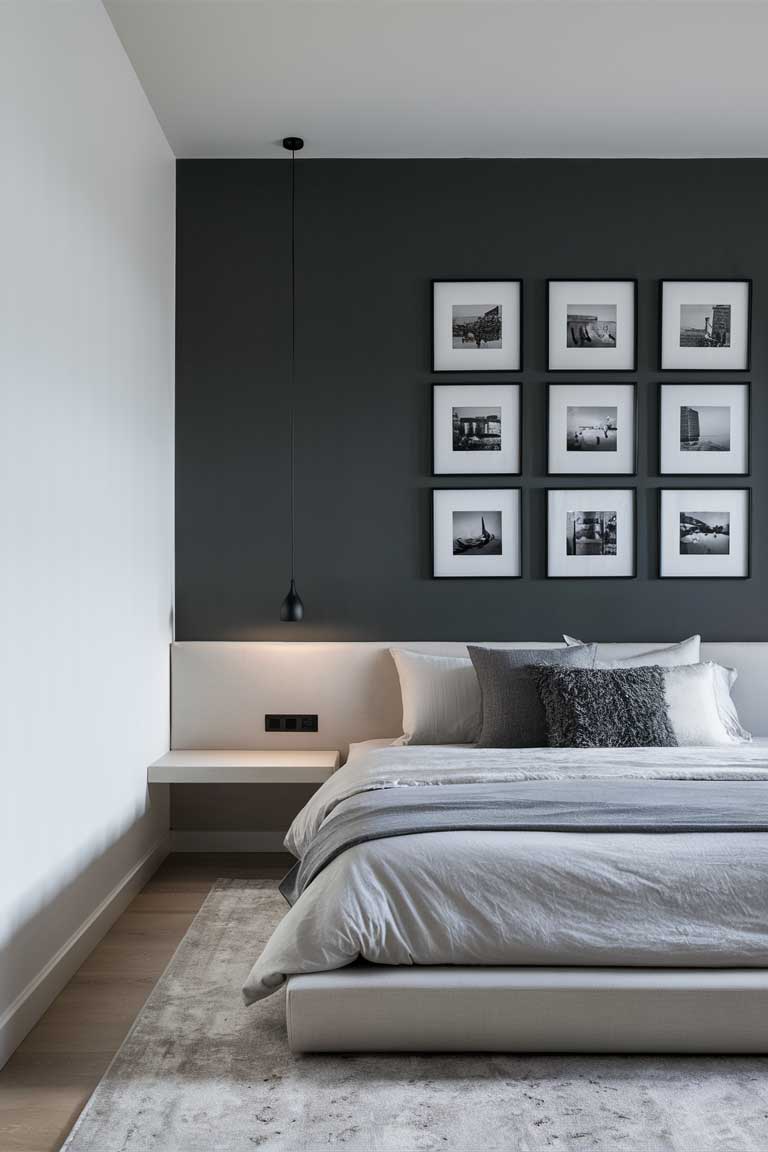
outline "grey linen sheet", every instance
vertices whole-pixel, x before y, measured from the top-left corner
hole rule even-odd
[[[764,783],[744,780],[724,781],[657,781],[651,789],[646,782],[619,780],[594,782],[585,780],[567,783],[562,781],[512,782],[422,787],[406,797],[386,790],[366,792],[340,803],[333,819],[322,826],[303,858],[284,878],[279,890],[292,905],[315,877],[341,853],[368,841],[418,834],[459,831],[637,832],[652,834],[691,832],[768,832],[768,786]]]
[[[768,741],[714,748],[586,749],[479,749],[471,747],[391,747],[360,751],[313,795],[290,829],[285,845],[305,864],[295,891],[302,890],[253,966],[243,988],[248,1004],[272,993],[292,974],[327,971],[362,960],[383,965],[525,965],[703,967],[768,967],[768,833],[763,831],[768,791]],[[549,827],[503,829],[467,826],[470,820],[487,820],[553,821]],[[581,817],[604,823],[599,832],[573,822],[568,831],[553,830],[570,816],[576,795]],[[501,785],[526,785],[501,814],[495,806]],[[413,811],[431,812],[432,831],[417,831]],[[606,829],[620,815],[629,822],[619,832]],[[370,805],[363,801],[370,796],[385,798]]]

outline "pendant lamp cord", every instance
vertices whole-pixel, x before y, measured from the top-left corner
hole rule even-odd
[[[290,355],[289,392],[290,452],[290,506],[291,528],[291,562],[290,567],[292,584],[295,577],[295,378],[295,346],[296,342],[295,303],[295,150],[291,148],[291,171],[290,192],[291,214],[290,240],[291,294],[291,332]]]

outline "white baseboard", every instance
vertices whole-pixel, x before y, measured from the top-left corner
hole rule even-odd
[[[284,845],[285,832],[278,830],[252,831],[244,830],[172,830],[170,834],[171,852],[286,852]]]
[[[0,1069],[4,1064],[119,916],[152,876],[169,852],[167,837],[163,835],[123,877],[27,985],[0,1017]]]

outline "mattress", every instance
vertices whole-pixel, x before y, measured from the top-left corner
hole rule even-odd
[[[496,831],[465,829],[366,841],[338,855],[315,877],[287,914],[255,963],[243,990],[248,1003],[270,994],[292,974],[332,971],[361,960],[383,965],[544,966],[706,968],[768,966],[768,835],[764,832],[671,832]],[[317,792],[293,823],[285,844],[300,859],[326,825],[344,811],[344,802],[369,790],[393,790],[407,798],[410,789],[516,781],[606,781],[642,780],[651,791],[656,781],[761,781],[768,784],[768,740],[715,748],[629,749],[479,749],[472,747],[380,747],[354,750],[347,764]]]

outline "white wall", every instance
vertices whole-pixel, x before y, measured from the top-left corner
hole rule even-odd
[[[174,159],[100,0],[0,0],[0,872],[0,1063],[166,848],[167,797],[146,797],[146,764],[168,747],[168,649],[172,595],[172,419],[174,283]]]

